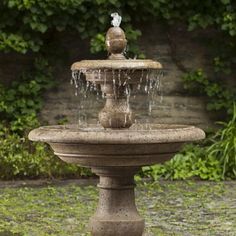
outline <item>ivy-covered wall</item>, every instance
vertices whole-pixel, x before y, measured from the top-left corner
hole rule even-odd
[[[129,56],[143,58],[145,53],[147,58],[158,59],[167,70],[162,86],[163,99],[159,96],[151,117],[153,122],[193,123],[202,126],[208,126],[212,119],[225,120],[224,128],[202,148],[194,147],[181,154],[180,161],[183,155],[187,158],[185,163],[179,163],[175,158],[171,165],[176,171],[175,164],[179,167],[180,173],[184,168],[187,174],[190,171],[182,165],[193,167],[193,176],[203,174],[200,178],[209,179],[219,179],[235,176],[236,163],[235,154],[235,125],[236,109],[234,104],[236,100],[235,71],[236,57],[236,2],[232,0],[207,0],[203,1],[193,0],[140,0],[49,0],[1,0],[0,5],[0,127],[0,178],[7,178],[27,176],[33,177],[46,176],[61,176],[65,174],[84,174],[83,169],[73,166],[66,166],[52,158],[52,154],[40,144],[30,143],[26,137],[30,130],[46,122],[55,123],[76,122],[78,118],[78,98],[74,98],[74,90],[69,84],[70,73],[69,68],[74,61],[86,58],[106,58],[106,53],[104,49],[104,35],[110,24],[110,13],[117,11],[123,16],[122,25],[129,41]],[[134,103],[139,117],[145,119],[147,103],[142,96],[138,96]],[[93,99],[94,109],[90,109],[90,100],[86,100],[84,106],[89,116],[95,121],[98,108],[102,104]],[[219,149],[209,153],[208,145]],[[200,160],[197,167],[193,164],[196,160]],[[42,161],[45,156],[51,161]],[[211,175],[205,175],[207,169]],[[216,117],[216,110],[221,117]],[[100,53],[93,55],[89,53]]]
[[[206,109],[206,101],[204,97],[199,94],[191,94],[184,88],[182,79],[185,69],[191,70],[197,68],[203,68],[209,70],[208,61],[210,52],[204,42],[207,38],[211,36],[213,32],[204,32],[200,31],[192,33],[187,31],[183,25],[176,25],[167,29],[160,22],[146,25],[139,25],[143,33],[139,40],[138,44],[142,52],[146,53],[146,57],[160,61],[163,65],[166,71],[165,76],[162,80],[161,94],[156,98],[156,104],[153,108],[152,114],[148,117],[147,101],[143,95],[137,96],[133,105],[136,110],[137,118],[144,122],[148,118],[154,122],[194,124],[206,128],[212,125],[214,120],[220,117],[215,113],[209,113]],[[62,34],[58,34],[57,47],[62,48],[67,53],[62,56],[62,62],[55,61],[54,65],[56,66],[54,77],[57,84],[54,88],[44,93],[44,104],[41,113],[41,118],[45,123],[54,124],[66,120],[72,123],[78,122],[79,110],[79,98],[74,96],[74,87],[70,85],[70,66],[74,61],[91,58],[105,58],[106,54],[95,55],[91,55],[88,41],[79,39],[79,35],[75,33]],[[32,63],[32,55],[23,56],[16,54],[1,54],[0,59],[2,66],[0,69],[0,80],[6,83],[15,79],[16,74],[18,74]],[[92,122],[96,122],[99,109],[101,109],[103,101],[96,101],[96,98],[89,98],[84,103],[85,109],[81,112]]]
[[[146,119],[150,119],[154,122],[169,123],[175,123],[194,124],[205,128],[213,124],[213,120],[218,118],[215,113],[210,113],[206,111],[206,105],[205,98],[199,94],[192,94],[183,88],[183,84],[182,77],[184,73],[178,66],[174,60],[174,57],[178,57],[179,62],[185,67],[190,70],[196,68],[208,68],[207,62],[209,51],[202,41],[202,37],[207,37],[201,31],[196,34],[188,32],[181,26],[171,28],[167,31],[162,24],[147,24],[138,27],[142,28],[143,34],[138,43],[141,49],[146,55],[146,57],[160,61],[163,65],[166,71],[165,76],[162,80],[161,94],[156,99],[156,104],[153,108],[151,116],[148,117],[148,101],[145,99],[146,95],[141,95],[137,96],[133,104],[137,118],[145,122]],[[45,93],[46,102],[41,113],[43,119],[47,121],[51,124],[55,124],[62,119],[66,118],[73,123],[78,121],[79,111],[79,98],[74,96],[74,87],[70,85],[70,66],[74,61],[83,59],[90,58],[88,45],[84,42],[77,39],[76,35],[63,35],[62,44],[64,48],[68,51],[67,59],[65,65],[60,67],[55,79],[59,82],[57,88]],[[85,108],[82,112],[82,120],[85,115],[92,122],[96,122],[98,111],[101,107],[103,101],[96,101],[95,96],[86,100],[83,104]],[[99,59],[107,56],[104,54],[95,56]],[[174,49],[172,43],[176,48]]]
[[[78,53],[72,59],[89,58],[89,54],[81,43],[80,39],[87,40],[91,53],[104,52],[104,35],[109,25],[111,12],[118,11],[123,17],[122,26],[125,30],[130,43],[130,54],[143,57],[146,52],[148,57],[161,60],[166,67],[170,66],[171,70],[166,77],[163,92],[166,96],[166,104],[162,103],[156,111],[153,118],[158,118],[161,122],[162,114],[165,121],[177,116],[176,122],[186,121],[181,118],[185,116],[188,109],[186,122],[201,123],[207,123],[208,119],[202,111],[203,106],[200,100],[188,99],[192,96],[191,92],[187,98],[179,100],[180,95],[187,95],[181,91],[175,91],[182,86],[178,80],[185,72],[189,74],[184,77],[185,85],[191,91],[196,87],[195,96],[201,94],[210,98],[207,105],[209,110],[227,111],[232,114],[232,101],[235,97],[235,90],[226,89],[227,82],[226,78],[233,78],[233,73],[235,62],[235,45],[236,25],[235,2],[230,0],[219,0],[215,1],[209,0],[201,2],[193,1],[150,0],[146,1],[100,0],[93,1],[87,0],[56,0],[52,1],[30,0],[2,0],[0,4],[1,13],[0,18],[0,51],[8,53],[13,51],[23,54],[29,53],[35,57],[42,56],[50,60],[50,66],[55,65],[60,62],[68,67],[72,62],[71,51],[78,49]],[[201,28],[212,36],[199,35],[198,41],[205,41],[205,47],[209,48],[211,56],[205,60],[205,52],[197,49],[195,54],[190,52],[198,47],[190,43],[195,39],[182,32],[178,32],[180,22],[184,30],[194,31],[195,36]],[[141,45],[142,51],[137,46],[137,40],[142,32],[144,41]],[[71,34],[75,33],[74,37],[61,44],[66,34]],[[6,70],[2,70],[3,80],[10,81],[5,76],[10,73]],[[161,51],[164,47],[157,49],[161,43],[161,39],[166,43],[166,49]],[[65,80],[62,75],[67,73],[67,69],[64,73],[60,73],[56,80]],[[53,107],[50,102],[52,95],[47,105],[50,112]],[[198,109],[199,117],[195,117],[194,108]],[[21,62],[15,62],[16,73]],[[156,30],[156,25],[163,26],[162,30]],[[174,35],[170,35],[172,26],[175,30]],[[177,56],[177,50],[185,49]],[[164,50],[170,50],[168,56]],[[208,74],[207,65],[210,69],[210,74]],[[165,64],[171,58],[172,62]],[[153,39],[148,39],[150,34]],[[64,83],[60,83],[64,89]],[[144,23],[144,27],[139,26]],[[181,61],[185,61],[185,66]],[[57,109],[61,110],[59,105]],[[174,70],[177,66],[178,70]]]

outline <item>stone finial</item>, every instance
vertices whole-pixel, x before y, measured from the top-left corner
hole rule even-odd
[[[123,53],[126,47],[127,43],[126,37],[124,32],[119,26],[121,22],[121,16],[118,15],[118,13],[112,13],[111,15],[113,18],[112,23],[113,27],[112,27],[107,31],[106,38],[106,47],[108,51],[111,55],[109,58],[112,59],[124,59]]]

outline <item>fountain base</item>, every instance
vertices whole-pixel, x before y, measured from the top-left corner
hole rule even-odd
[[[134,176],[141,167],[163,162],[170,159],[176,153],[180,150],[184,143],[203,139],[205,136],[204,132],[200,129],[192,126],[163,124],[153,124],[148,129],[144,130],[145,126],[137,130],[134,124],[130,129],[107,130],[94,127],[80,128],[76,125],[72,125],[66,126],[62,125],[41,127],[30,132],[29,139],[35,141],[41,141],[49,143],[55,154],[59,156],[63,161],[92,168],[93,172],[100,177],[100,182],[98,186],[100,189],[100,194],[97,210],[90,220],[90,231],[93,236],[142,236],[144,229],[144,221],[140,216],[135,205],[134,182]]]
[[[144,220],[140,216],[137,210],[135,203],[135,198],[134,189],[135,185],[134,180],[134,176],[140,168],[134,167],[97,167],[92,169],[93,172],[100,177],[100,182],[97,186],[100,188],[99,197],[99,201],[97,209],[93,217],[91,217],[89,226],[92,236],[122,236],[126,235],[133,236],[142,236],[144,229]]]

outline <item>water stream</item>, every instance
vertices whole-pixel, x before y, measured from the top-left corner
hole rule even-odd
[[[148,105],[147,112],[147,116],[144,120],[136,119],[135,122],[136,124],[141,123],[149,124],[149,117],[151,117],[153,109],[155,109],[156,102],[161,103],[163,99],[162,92],[162,84],[163,70],[152,70],[142,69],[137,75],[137,70],[121,69],[114,69],[110,70],[106,69],[98,69],[94,70],[88,69],[82,69],[77,71],[73,71],[72,74],[71,84],[75,86],[74,94],[79,98],[78,107],[78,121],[79,125],[88,125],[88,118],[86,114],[88,109],[94,109],[97,104],[101,103],[105,104],[103,100],[107,97],[101,90],[101,86],[110,83],[113,88],[115,98],[119,97],[118,96],[118,91],[120,87],[122,87],[126,96],[127,102],[127,107],[131,106],[135,113],[140,110],[140,104],[134,102],[137,96],[146,94],[146,101]],[[87,76],[87,81],[85,77],[85,76]]]

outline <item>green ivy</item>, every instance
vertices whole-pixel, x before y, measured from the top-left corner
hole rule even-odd
[[[128,37],[131,42],[133,38],[135,38],[138,31],[132,29],[130,14],[125,10],[127,6],[132,7],[124,1],[120,1],[112,0],[108,1],[70,0],[38,1],[9,0],[3,0],[0,4],[0,9],[2,13],[0,17],[0,50],[9,52],[11,50],[23,53],[30,51],[37,52],[44,49],[46,39],[45,35],[52,35],[56,32],[67,31],[77,31],[82,39],[88,38],[91,39],[92,52],[100,51],[103,47],[103,40],[101,40],[100,33],[104,34],[110,24],[110,13],[118,8],[121,8],[123,19],[123,26],[130,28],[130,37]],[[100,46],[95,46],[97,41]]]
[[[40,123],[38,119],[37,114],[40,110],[42,106],[42,93],[47,89],[51,88],[54,83],[52,77],[53,76],[52,69],[49,65],[47,59],[39,58],[35,60],[34,65],[31,70],[26,72],[16,81],[15,81],[7,88],[0,84],[0,179],[30,178],[49,177],[70,177],[87,175],[91,175],[91,172],[84,168],[79,167],[75,165],[67,165],[54,156],[52,151],[44,144],[30,142],[27,137],[29,131],[34,128],[38,127]]]
[[[1,126],[7,129],[11,132],[21,135],[39,124],[37,114],[40,110],[42,106],[42,100],[41,96],[43,91],[51,87],[53,83],[52,76],[52,71],[48,64],[49,63],[45,60],[41,58],[40,59],[36,59],[33,67],[31,71],[25,73],[17,80],[12,83],[10,87],[7,88],[0,84],[0,112]]]
[[[233,103],[236,99],[236,88],[232,86],[230,87],[225,85],[224,82],[220,81],[220,79],[217,80],[209,79],[205,73],[200,69],[197,70],[189,73],[188,73],[183,76],[184,86],[188,91],[194,92],[197,94],[201,94],[207,96],[208,100],[207,108],[211,111],[213,110],[216,111],[227,111],[228,115],[233,113]]]
[[[138,22],[163,20],[170,23],[181,21],[187,24],[189,30],[213,26],[220,30],[230,37],[236,36],[236,24],[235,1],[229,0],[218,0],[213,3],[212,0],[207,0],[200,3],[196,0],[190,1],[182,0],[178,1],[166,0],[153,0],[139,1],[131,0],[127,1],[123,0],[57,0],[47,1],[25,0],[4,0],[0,2],[1,17],[0,15],[0,30],[1,34],[0,41],[0,50],[12,50],[24,53],[29,50],[38,51],[43,47],[46,40],[44,36],[53,32],[71,30],[79,32],[81,38],[97,39],[99,33],[105,33],[107,28],[110,24],[110,13],[116,11],[123,15],[123,28],[129,27],[133,33],[128,38],[132,40],[133,35],[138,31],[131,26]]]
[[[24,53],[32,51],[35,52],[47,52],[48,44],[52,45],[57,38],[54,36],[56,32],[65,32],[72,31],[77,32],[81,39],[90,39],[91,49],[92,54],[105,50],[104,39],[105,41],[105,33],[110,24],[110,12],[118,11],[123,17],[122,26],[125,30],[129,43],[129,51],[133,54],[143,59],[144,55],[137,46],[137,39],[141,36],[141,31],[136,27],[140,22],[144,23],[161,21],[165,24],[173,24],[176,22],[182,22],[191,31],[201,28],[205,29],[210,27],[216,30],[212,38],[211,43],[214,47],[217,54],[213,59],[213,67],[217,73],[225,73],[229,76],[235,68],[236,60],[236,2],[231,0],[218,0],[213,3],[212,0],[207,0],[200,3],[196,0],[190,1],[182,0],[178,1],[166,0],[153,0],[139,1],[131,0],[127,1],[121,0],[56,0],[48,1],[26,0],[4,0],[0,2],[1,15],[0,16],[0,50],[5,52],[14,51]],[[231,97],[235,100],[235,96],[227,88],[221,98],[221,87],[226,88],[224,79],[216,83],[209,82],[206,89],[202,88],[203,84],[201,81],[197,84],[206,95],[212,98],[217,98],[215,102],[209,104],[208,109],[223,109],[231,110],[227,104]],[[191,81],[195,83],[200,76],[194,72],[188,76],[188,87]],[[205,83],[208,78],[203,78]]]

